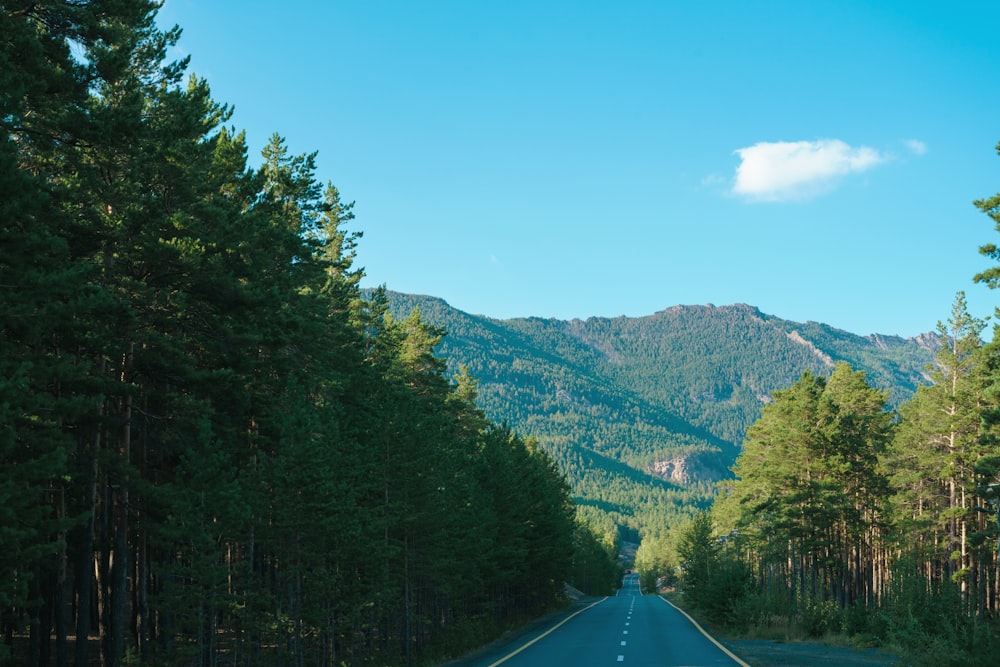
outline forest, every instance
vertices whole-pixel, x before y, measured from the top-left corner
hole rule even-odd
[[[1000,665],[1000,576],[998,572],[1000,508],[1000,335],[984,344],[985,321],[968,314],[964,293],[958,292],[949,318],[937,327],[941,345],[930,370],[930,381],[895,411],[887,405],[887,392],[871,387],[864,373],[839,362],[828,378],[807,371],[791,386],[774,394],[774,400],[749,429],[734,468],[736,478],[723,483],[710,510],[644,539],[636,563],[649,586],[681,584],[685,603],[713,623],[737,633],[782,639],[838,637],[859,646],[885,646],[902,655],[908,665]],[[1000,195],[976,203],[1000,224]],[[976,280],[996,286],[1000,268],[976,276]],[[985,245],[982,253],[997,258],[995,246]]]
[[[476,404],[476,381],[466,372],[450,374],[434,351],[444,333],[414,313],[395,318],[382,291],[361,298],[352,208],[333,184],[316,181],[316,154],[292,155],[279,135],[272,136],[257,165],[250,162],[245,134],[228,125],[231,109],[213,99],[205,80],[186,75],[187,60],[167,61],[181,29],[160,30],[153,1],[83,0],[40,3],[0,2],[0,350],[0,662],[37,665],[428,665],[477,647],[511,626],[564,603],[565,581],[593,595],[608,592],[620,577],[614,538],[579,521],[563,474],[536,441],[486,418]]]
[[[591,523],[641,541],[636,560],[646,591],[678,589],[680,602],[714,626],[737,635],[789,641],[815,639],[889,648],[904,656],[905,664],[998,665],[997,615],[1000,598],[997,565],[1000,474],[1000,336],[986,343],[986,322],[970,314],[962,291],[935,331],[910,340],[853,336],[815,323],[787,323],[745,306],[678,306],[652,316],[564,322],[538,319],[496,320],[459,312],[437,299],[389,293],[390,306],[401,314],[415,305],[451,333],[442,343],[452,361],[466,364],[481,381],[480,406],[538,438],[567,474],[575,500]],[[732,476],[710,476],[718,467],[707,466],[688,483],[653,478],[644,467],[647,461],[672,454],[702,461],[721,460],[732,451]],[[976,203],[999,223],[999,196]],[[986,285],[1000,284],[1000,269],[974,277]],[[988,243],[981,252],[996,261],[1000,253]]]
[[[1000,335],[984,340],[985,322],[968,313],[962,292],[928,347],[913,341],[857,341],[815,324],[792,326],[745,306],[672,310],[638,321],[453,320],[447,330],[384,289],[362,292],[353,204],[332,184],[317,181],[317,154],[292,155],[278,133],[254,160],[227,104],[214,100],[207,83],[167,56],[181,29],[159,29],[154,0],[0,1],[0,498],[0,663],[39,665],[437,665],[565,602],[565,583],[594,596],[612,591],[622,574],[615,558],[622,534],[642,540],[636,563],[647,589],[679,587],[686,606],[720,628],[776,638],[833,637],[896,649],[918,664],[997,664],[1000,603]],[[701,455],[713,471],[731,454],[734,474],[682,484],[651,477],[646,466],[676,452]],[[721,326],[745,336],[727,351],[693,346],[677,332],[695,330],[712,341]],[[505,353],[476,347],[471,368],[446,357],[465,346],[496,339]],[[1000,195],[975,202],[1000,227]],[[750,331],[766,342],[767,360],[744,351]],[[1000,267],[974,277],[990,287],[1000,286]],[[675,360],[666,366],[651,357],[654,341]],[[1000,247],[986,243],[979,252],[1000,262]],[[515,356],[511,340],[532,352]]]
[[[465,313],[437,298],[386,291],[391,313],[403,318],[416,307],[427,321],[448,331],[438,350],[455,373],[464,367],[479,381],[477,404],[489,418],[537,439],[566,475],[573,498],[589,523],[631,542],[681,522],[712,503],[716,482],[728,478],[747,430],[776,391],[789,387],[805,370],[826,378],[840,360],[865,371],[870,383],[888,392],[888,405],[895,409],[929,379],[927,367],[941,343],[932,331],[907,340],[896,336],[859,336],[823,324],[790,322],[744,304],[675,306],[648,316],[562,320],[537,318],[498,319]]]

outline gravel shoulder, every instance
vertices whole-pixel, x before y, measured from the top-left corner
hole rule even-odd
[[[754,667],[798,667],[805,665],[812,667],[880,667],[904,664],[900,657],[878,649],[861,649],[833,646],[811,642],[798,642],[788,643],[771,640],[726,640],[722,642],[734,653]]]

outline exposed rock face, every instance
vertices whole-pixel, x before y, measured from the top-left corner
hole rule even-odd
[[[721,464],[712,457],[696,453],[676,456],[652,462],[647,468],[647,472],[652,475],[677,484],[685,485],[695,482],[714,482],[725,478],[729,476]]]
[[[389,293],[392,315],[402,321],[418,306],[423,320],[448,332],[437,351],[448,360],[448,373],[458,373],[463,365],[479,383],[476,402],[490,420],[536,439],[566,473],[576,496],[602,513],[612,512],[602,494],[604,488],[620,489],[621,508],[639,518],[651,498],[670,503],[667,486],[689,487],[697,498],[707,501],[713,482],[733,477],[729,467],[738,455],[747,427],[757,419],[775,391],[792,386],[806,370],[823,377],[841,360],[866,373],[873,386],[891,389],[893,406],[905,401],[927,377],[923,374],[936,346],[933,333],[909,339],[888,335],[863,337],[816,322],[794,322],[766,314],[749,305],[677,305],[643,317],[591,317],[566,321],[550,318],[497,319],[461,312],[438,298]]]
[[[915,337],[911,339],[921,347],[936,353],[941,346],[941,342],[938,336],[932,332],[928,332]]]
[[[923,349],[936,353],[942,344],[940,337],[934,332],[927,332],[917,336],[904,339],[898,336],[888,336],[880,334],[871,334],[865,337],[868,340],[881,350],[886,351],[894,347],[898,347],[907,343],[912,343]]]
[[[787,334],[788,338],[801,345],[806,347],[829,368],[833,368],[835,363],[831,357],[817,348],[813,344],[813,343],[805,339],[796,331],[792,331]]]

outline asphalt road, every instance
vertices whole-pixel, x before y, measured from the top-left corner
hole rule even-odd
[[[627,665],[690,667],[734,667],[747,664],[728,654],[699,630],[689,619],[657,595],[641,596],[638,587],[638,575],[627,575],[619,595],[600,600],[558,623],[506,648],[504,654],[486,659],[477,667],[587,667]]]

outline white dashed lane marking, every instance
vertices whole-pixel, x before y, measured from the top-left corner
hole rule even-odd
[[[635,592],[632,592],[632,588],[630,585],[629,590],[632,598],[628,608],[624,627],[629,628],[636,601],[636,596]],[[625,654],[617,654],[617,662],[624,662],[625,658]],[[619,641],[621,647],[627,647],[627,641],[623,639]],[[623,636],[628,636],[630,631],[627,629],[623,629]],[[623,594],[625,591],[624,587],[619,590],[619,595]]]

